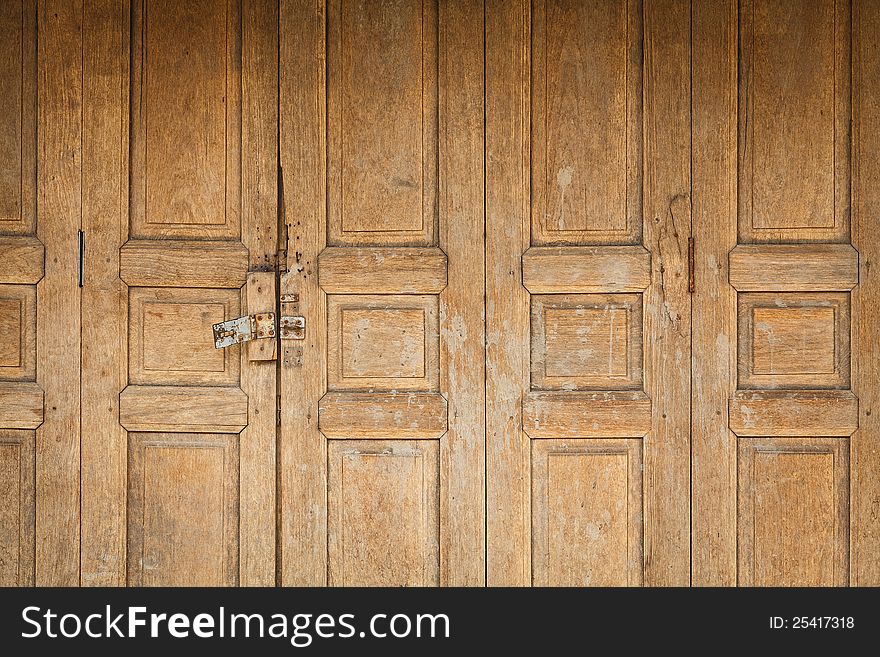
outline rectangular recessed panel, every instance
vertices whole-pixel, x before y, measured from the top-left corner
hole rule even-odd
[[[187,2],[168,0],[145,0],[133,3],[132,45],[134,66],[132,73],[132,237],[235,237],[239,235],[240,143],[240,3],[236,0],[195,0]]]
[[[358,586],[435,586],[439,583],[439,443],[435,441],[331,441],[328,447],[328,482],[329,580],[331,585]]]
[[[399,0],[378,3],[337,0],[329,4],[328,99],[330,214],[330,243],[339,244],[431,245],[435,240],[438,151],[437,118],[437,31],[438,9],[434,1],[414,2]]]
[[[531,360],[533,389],[627,389],[640,388],[642,384],[642,302],[640,294],[627,294],[613,295],[592,294],[588,295],[532,295],[532,341]]]
[[[25,586],[33,583],[34,549],[34,515],[35,511],[34,478],[34,435],[32,431],[8,431],[0,431],[0,586]]]
[[[535,3],[532,15],[532,214],[533,244],[581,244],[636,243],[640,232],[641,194],[640,190],[641,132],[641,64],[642,2],[591,3],[572,0],[545,0]]]
[[[0,285],[0,381],[18,381],[35,380],[36,366],[36,288],[31,285]]]
[[[342,376],[346,378],[380,377],[385,378],[423,378],[425,373],[425,312],[421,309],[354,309],[343,309],[341,313],[342,365]]]
[[[838,586],[847,584],[848,574],[849,445],[846,438],[751,438],[739,440],[740,584],[759,586]]]
[[[746,0],[740,4],[741,34],[740,126],[741,162],[741,229],[748,241],[802,240],[815,241],[841,240],[848,232],[849,186],[850,2],[828,0],[795,3],[788,0]]]
[[[132,434],[130,440],[129,463],[129,583],[136,586],[221,586],[238,584],[238,435],[176,434]]]
[[[240,315],[240,290],[215,289],[153,288],[130,288],[130,382],[140,384],[232,384],[238,382],[240,366],[239,348],[215,349],[212,328],[214,324]]]
[[[534,440],[532,446],[533,579],[537,586],[629,586],[642,584],[642,445],[640,440],[607,439],[599,440],[574,439],[570,440]]]
[[[328,300],[328,383],[330,390],[437,390],[439,385],[438,297],[433,295],[329,295]]]
[[[826,293],[744,293],[738,294],[739,352],[739,387],[744,389],[761,388],[848,388],[850,375],[850,302],[848,293],[830,292]]]
[[[0,3],[0,36],[0,119],[0,233],[23,234],[33,233],[35,214],[35,148],[36,144],[35,131],[36,34],[35,23],[36,12],[33,0],[15,0]]]

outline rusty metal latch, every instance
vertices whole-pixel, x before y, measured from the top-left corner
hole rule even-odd
[[[305,318],[302,316],[292,316],[282,315],[280,321],[280,336],[282,340],[305,340]]]
[[[220,349],[252,340],[267,338],[274,338],[276,334],[275,313],[271,312],[252,314],[229,320],[213,325],[213,329],[215,348]]]

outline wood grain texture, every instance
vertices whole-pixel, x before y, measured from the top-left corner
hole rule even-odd
[[[10,285],[0,284],[0,328],[3,338],[0,348],[0,381],[34,381],[36,368],[36,320],[37,316],[35,287],[28,285]]]
[[[49,127],[38,132],[38,213],[37,236],[46,247],[46,262],[51,264],[37,289],[37,323],[39,327],[64,326],[64,330],[39,330],[37,337],[37,382],[45,392],[46,416],[36,435],[36,584],[45,586],[76,585],[80,583],[80,370],[81,305],[77,281],[77,232],[81,226],[82,204],[82,118],[83,113],[82,2],[53,0],[39,4],[38,12],[38,123]]]
[[[850,229],[850,184],[851,54],[850,3],[831,0],[797,3],[780,0],[748,0],[740,4],[739,129],[739,229],[743,242],[797,241],[802,242],[848,242]]]
[[[131,436],[129,457],[128,584],[132,586],[233,586],[238,584],[239,468],[238,436],[233,435],[136,433]]]
[[[26,382],[7,383],[3,381],[0,385],[0,427],[12,429],[36,429],[44,422],[44,393],[38,384]]]
[[[319,402],[319,429],[329,438],[392,438],[427,439],[438,438],[447,431],[447,400],[439,393],[381,393],[329,392]]]
[[[36,146],[36,93],[37,75],[36,0],[13,1],[3,2],[0,9],[0,82],[4,91],[0,100],[0,235],[33,235],[36,223],[36,185],[37,169]]]
[[[441,391],[448,398],[448,431],[440,444],[440,581],[443,586],[485,586],[485,372],[484,283],[485,271],[484,224],[484,8],[481,0],[469,0],[453,3],[440,3],[440,161],[439,244],[448,256],[448,285],[440,296],[440,332]]]
[[[534,565],[533,581],[535,586],[640,586],[643,579],[642,466],[642,444],[640,440],[605,439],[601,440],[572,439],[568,440],[537,440],[532,442],[534,517],[533,543]]]
[[[324,250],[319,257],[319,281],[322,288],[327,294],[438,294],[447,286],[447,256],[441,249],[430,247],[415,248],[399,247],[332,247]]]
[[[854,128],[855,178],[853,192],[853,245],[859,252],[859,283],[852,294],[852,349],[853,357],[852,388],[859,401],[858,429],[851,439],[851,516],[852,528],[850,576],[853,586],[880,586],[880,504],[880,403],[880,297],[880,243],[876,219],[880,214],[880,145],[880,61],[880,2],[872,0],[856,4],[854,20],[854,47],[856,55],[853,75],[856,92],[854,99]]]
[[[750,438],[739,440],[739,583],[743,586],[846,586],[849,580],[849,453],[847,439],[821,438]]]
[[[528,189],[530,155],[526,141],[530,129],[529,70],[530,16],[528,3],[524,1],[487,0],[486,7],[486,386],[487,480],[486,484],[487,516],[487,583],[492,586],[523,586],[531,584],[531,454],[529,437],[523,431],[522,409],[523,385],[529,370],[529,301],[527,291],[522,286],[522,254],[529,248],[530,200]]]
[[[122,247],[120,254],[120,276],[129,286],[163,286],[178,287],[184,280],[187,287],[214,287],[237,288],[244,285],[248,269],[248,250],[239,242],[160,240],[131,240]]]
[[[765,244],[759,245],[739,244],[731,251],[729,257],[729,270],[730,284],[739,292],[754,291],[849,291],[859,282],[859,253],[849,244]]]
[[[738,391],[730,400],[729,407],[730,427],[739,436],[798,436],[802,435],[835,436],[850,436],[858,427],[858,400],[853,393],[847,390],[783,391]]]
[[[437,240],[438,112],[438,9],[436,1],[414,3],[403,0],[390,0],[377,5],[361,0],[330,0],[326,28],[328,36],[327,64],[330,240],[331,244],[435,245]]]
[[[241,181],[241,9],[239,0],[176,2],[172,0],[132,0],[132,27],[131,224],[132,237],[163,238],[238,238],[240,234]]]
[[[20,236],[16,237],[0,237],[0,282],[12,284],[37,284],[44,275],[44,256],[45,250],[42,244],[36,237],[28,236]]]
[[[622,437],[643,437],[650,431],[652,420],[652,401],[641,391],[587,392],[539,392],[533,391],[526,394],[523,401],[522,421],[524,430],[531,438]]]
[[[248,398],[241,389],[230,387],[149,386],[129,385],[120,394],[120,423],[129,431],[195,432],[202,433],[238,433],[248,424]]]
[[[34,582],[34,520],[35,516],[34,473],[35,448],[33,431],[0,430],[0,587],[32,586]]]
[[[278,3],[269,3],[258,0],[246,0],[242,5],[242,242],[248,248],[250,273],[243,291],[243,304],[248,314],[275,310],[278,297],[277,272],[263,270],[276,267],[278,248]],[[252,341],[242,350],[241,387],[248,398],[249,412],[248,423],[239,437],[239,538],[238,581],[243,586],[270,586],[276,584],[277,467],[276,412],[278,401],[277,339]]]
[[[282,268],[280,294],[298,294],[299,302],[293,305],[306,320],[305,340],[300,344],[282,344],[280,383],[281,402],[279,508],[280,584],[285,585],[325,585],[327,578],[327,441],[318,429],[318,402],[326,388],[326,331],[319,328],[326,326],[325,296],[319,285],[317,273],[318,257],[325,245],[327,232],[326,200],[326,6],[324,0],[283,0],[280,7],[280,161],[283,195],[282,218],[287,230],[287,261]]]
[[[638,0],[603,3],[589,3],[567,0],[542,0],[532,5],[531,18],[532,93],[531,97],[531,215],[534,244],[636,244],[641,236],[643,139],[641,125],[643,98],[643,3]]]
[[[81,408],[81,475],[82,479],[80,583],[89,586],[120,586],[126,583],[126,538],[128,434],[119,422],[119,392],[126,386],[128,373],[127,289],[120,277],[120,249],[128,235],[127,191],[128,173],[125,150],[128,140],[129,5],[124,0],[103,0],[87,4],[84,15],[83,101],[88,110],[83,115],[83,229],[86,235],[87,264],[82,292],[82,378],[88,383],[83,386]]]
[[[691,300],[688,290],[687,237],[691,231],[690,174],[691,167],[690,84],[690,13],[688,3],[672,0],[650,3],[645,12],[644,68],[651,72],[645,79],[645,150],[644,245],[651,251],[652,283],[645,295],[645,391],[653,403],[652,428],[644,442],[645,492],[645,585],[687,585],[690,581],[690,370],[689,366]]]
[[[648,287],[650,280],[650,254],[643,246],[615,246],[611,247],[532,247],[523,254],[523,285],[533,294],[598,293],[641,292]]]
[[[441,485],[438,441],[415,441],[383,440],[379,441],[330,441],[328,447],[328,477],[329,531],[328,578],[331,586],[437,586],[440,582],[439,494]]]

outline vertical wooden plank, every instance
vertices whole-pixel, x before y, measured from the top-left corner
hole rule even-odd
[[[440,526],[441,584],[451,586],[472,586],[485,584],[485,500],[484,495],[485,453],[483,280],[484,276],[483,220],[483,6],[481,0],[464,0],[440,5],[440,168],[440,246],[448,256],[448,283],[440,299],[441,389],[448,398],[448,431],[441,443],[441,501]]]
[[[36,432],[36,584],[41,585],[75,585],[79,583],[80,523],[80,296],[77,281],[77,232],[81,226],[82,101],[82,1],[47,0],[40,4],[38,19],[38,137],[38,237],[46,249],[46,275],[38,286],[37,382],[45,391],[45,422]]]
[[[696,243],[692,355],[692,582],[696,585],[733,586],[736,582],[736,482],[737,452],[736,437],[728,428],[727,402],[735,387],[736,302],[734,289],[728,284],[728,254],[736,243],[736,210],[737,2],[726,0],[719,3],[693,3],[693,233]]]
[[[645,389],[653,403],[652,429],[645,441],[645,583],[650,586],[689,584],[690,542],[690,382],[689,369],[691,305],[688,290],[687,243],[690,230],[690,4],[682,0],[656,0],[646,3],[644,39],[645,76],[644,245],[652,252],[652,282],[645,294]]]
[[[880,67],[880,1],[866,0],[854,7],[854,31],[853,46],[856,59],[854,69],[854,129],[853,244],[859,253],[859,285],[853,290],[852,339],[852,385],[859,402],[859,428],[851,438],[851,565],[850,582],[855,586],[880,586],[880,493],[880,392],[880,259],[880,239],[877,232],[877,219],[880,215]]]
[[[242,240],[249,250],[251,274],[245,287],[243,303],[247,313],[274,311],[276,304],[276,278],[278,218],[277,214],[278,40],[278,3],[247,0],[242,9],[242,178]],[[274,358],[276,340],[261,340],[250,343],[242,352],[241,385],[248,397],[251,410],[248,427],[240,434],[240,583],[245,586],[269,586],[275,584],[276,566],[276,442],[277,362]]]
[[[529,122],[530,10],[527,1],[488,0],[486,10],[486,332],[487,526],[487,580],[489,585],[529,585],[531,581],[530,534],[530,447],[528,437],[523,433],[521,409],[524,383],[528,374],[528,296],[521,284],[521,256],[529,244]]]
[[[326,80],[325,5],[324,0],[282,0],[280,19],[280,157],[282,192],[282,216],[287,232],[287,266],[281,277],[281,294],[298,294],[298,301],[286,305],[289,312],[305,316],[305,340],[281,343],[280,501],[281,585],[324,585],[327,580],[327,443],[318,429],[317,403],[326,388],[326,300],[317,278],[317,258],[326,243],[326,175],[325,84]]]
[[[119,393],[127,384],[127,288],[119,277],[119,249],[127,238],[128,54],[129,9],[127,0],[87,0],[84,7],[83,45],[83,105],[89,109],[83,113],[83,229],[86,235],[87,268],[82,295],[82,378],[87,383],[82,390],[82,517],[81,584],[98,586],[125,585],[127,433],[119,423]]]

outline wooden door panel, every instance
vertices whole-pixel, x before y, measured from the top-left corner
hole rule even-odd
[[[288,247],[287,273],[282,275],[282,311],[305,317],[306,331],[303,343],[282,340],[281,471],[283,553],[282,580],[285,584],[380,585],[478,584],[483,582],[483,432],[482,3],[353,2],[333,0],[316,15],[310,3],[288,3],[282,12],[281,159]]]
[[[89,196],[83,220],[87,241],[86,278],[84,282],[84,377],[91,383],[84,397],[83,540],[90,550],[81,567],[84,584],[201,585],[270,584],[274,582],[274,515],[275,367],[264,345],[215,350],[212,325],[247,313],[275,311],[275,277],[276,241],[275,185],[265,181],[266,160],[275,161],[273,106],[277,99],[271,54],[276,47],[277,12],[270,4],[222,0],[182,3],[154,0],[106,1],[85,12],[87,29],[102,53],[87,71],[87,111]]]
[[[487,314],[488,348],[487,407],[488,437],[488,582],[498,585],[673,584],[687,583],[688,545],[689,372],[688,367],[690,300],[687,291],[687,237],[689,230],[689,67],[686,5],[677,3],[643,3],[632,0],[606,3],[549,2],[489,3],[487,11]]]
[[[878,534],[876,519],[863,513],[877,498],[876,478],[868,475],[877,434],[866,424],[877,381],[866,379],[875,358],[864,300],[876,294],[868,263],[877,247],[870,214],[863,209],[871,193],[857,179],[865,153],[859,117],[865,98],[876,93],[876,80],[861,74],[860,50],[875,39],[862,20],[876,20],[877,3],[823,2],[789,3],[753,0],[697,9],[694,15],[694,80],[702,90],[694,104],[695,224],[697,251],[694,325],[693,582],[702,585],[840,585],[877,582],[877,562],[868,553]]]
[[[35,459],[35,432],[24,430],[0,430],[0,586],[24,586],[32,584],[34,580],[35,483],[34,477]]]

